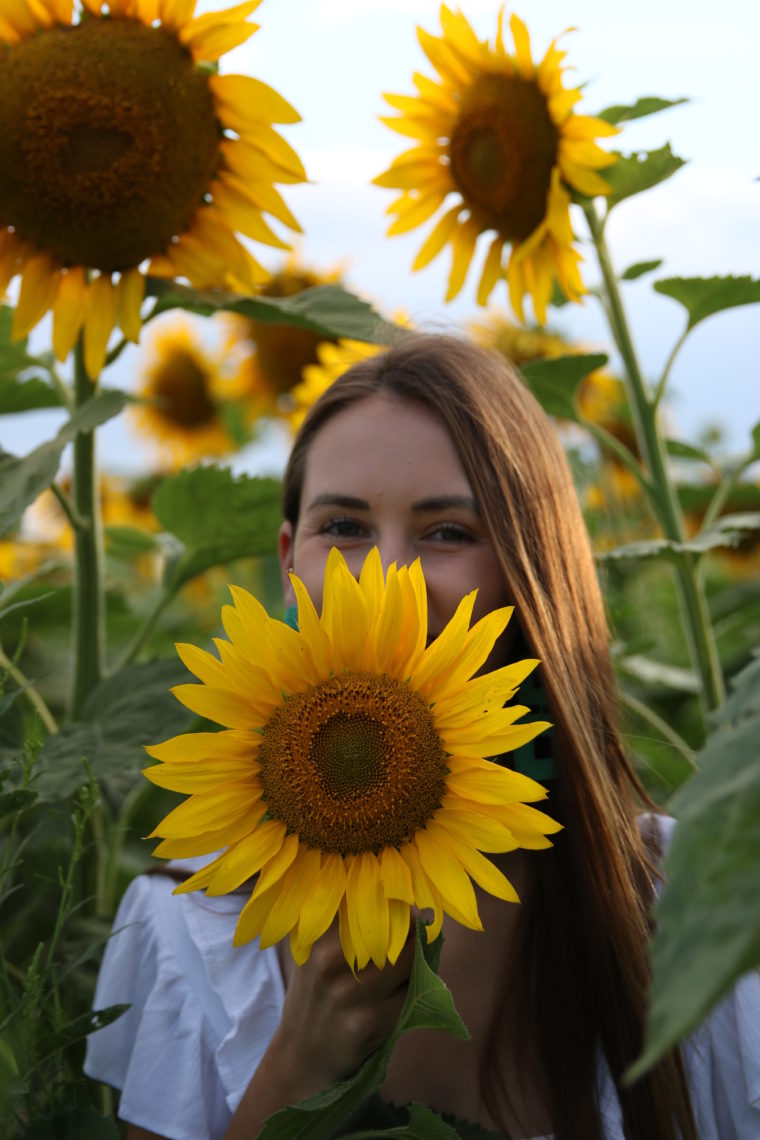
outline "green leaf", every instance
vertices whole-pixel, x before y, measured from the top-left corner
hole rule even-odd
[[[152,508],[162,525],[181,541],[181,548],[166,566],[165,585],[174,589],[212,566],[239,558],[275,551],[281,518],[281,486],[279,480],[242,475],[235,477],[228,468],[205,466],[186,471],[163,482],[153,497]]]
[[[160,295],[156,311],[179,307],[206,315],[222,309],[235,312],[263,322],[291,325],[323,333],[328,337],[343,337],[385,345],[392,344],[407,331],[382,319],[369,303],[337,285],[322,285],[307,289],[290,297],[279,298],[260,296],[241,299],[240,295],[213,291],[201,292],[173,284],[166,287],[164,283],[153,280],[150,291]]]
[[[698,461],[712,465],[713,461],[710,455],[705,450],[679,440],[667,439],[665,442],[668,454],[678,458]]]
[[[62,407],[61,395],[56,388],[40,376],[34,376],[28,379],[9,378],[0,372],[0,414],[12,414],[47,408]]]
[[[626,155],[619,155],[618,161],[604,170],[604,178],[612,188],[612,194],[606,199],[609,210],[624,199],[651,188],[667,179],[685,164],[684,160],[673,154],[670,145],[666,145],[658,150],[637,152]]]
[[[628,281],[634,280],[648,273],[657,269],[662,263],[662,258],[634,263],[621,274],[621,279]]]
[[[649,1021],[645,1050],[628,1075],[632,1081],[652,1065],[660,1056],[699,1024],[742,975],[760,963],[760,895],[756,887],[760,879],[760,766],[757,761],[757,742],[760,737],[760,652],[735,680],[731,697],[716,719],[717,725],[697,759],[700,769],[672,800],[672,811],[679,821],[664,863],[666,885],[655,910],[658,928],[652,947],[653,975]]]
[[[37,794],[34,790],[28,789],[17,789],[12,791],[0,794],[0,818],[18,813],[28,809],[37,800]]]
[[[599,112],[596,117],[614,125],[624,122],[651,115],[659,112],[689,102],[688,98],[684,97],[672,100],[649,96],[639,98],[634,104],[626,105],[613,105]]]
[[[397,1026],[386,1043],[366,1060],[354,1076],[296,1105],[282,1110],[269,1117],[259,1135],[259,1140],[327,1140],[342,1121],[367,1097],[384,1083],[388,1065],[395,1043],[403,1033],[416,1028],[432,1028],[448,1032],[462,1040],[470,1036],[454,1007],[450,992],[427,962],[423,944],[428,941],[423,924],[418,920],[415,933],[415,953],[405,1002]]]
[[[699,680],[694,671],[656,661],[640,654],[633,654],[616,659],[616,665],[620,672],[645,684],[658,686],[678,692],[699,693],[700,689]]]
[[[760,301],[760,279],[754,279],[749,276],[737,277],[716,277],[709,278],[670,278],[655,282],[654,289],[660,294],[671,297],[680,303],[687,309],[689,316],[687,331],[710,315],[735,307]]]
[[[683,542],[677,542],[663,539],[645,540],[624,545],[608,551],[597,552],[595,556],[601,561],[632,559],[652,560],[657,559],[674,559],[677,555],[688,552],[699,555],[715,548],[737,546],[742,536],[741,532],[760,529],[760,514],[752,511],[739,514],[725,515],[716,520],[710,529],[699,533],[693,538]]]
[[[605,364],[608,358],[603,354],[591,354],[589,355],[571,355],[532,361],[521,366],[521,373],[527,385],[547,412],[563,419],[578,421],[579,417],[575,404],[575,394],[580,384],[585,377]]]
[[[105,390],[82,405],[63,425],[54,439],[47,441],[23,458],[4,453],[0,453],[0,535],[17,528],[24,511],[55,478],[63,448],[80,433],[89,431],[117,415],[123,409],[128,398],[124,393],[113,390]]]
[[[169,687],[188,680],[188,673],[177,660],[157,660],[128,666],[102,682],[92,691],[84,706],[82,720],[64,726],[43,745],[37,765],[38,777],[34,786],[42,799],[54,799],[72,794],[86,779],[82,759],[87,758],[97,780],[125,774],[135,775],[150,762],[144,751],[144,746],[167,738],[187,729],[194,716],[169,693]]]
[[[128,526],[109,526],[104,529],[109,554],[113,554],[119,557],[130,558],[139,554],[155,550],[159,546],[157,536],[146,531]]]

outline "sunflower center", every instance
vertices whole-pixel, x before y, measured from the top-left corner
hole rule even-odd
[[[480,76],[464,97],[456,124],[451,133],[449,156],[452,177],[465,202],[476,217],[512,243],[528,237],[545,216],[547,196],[558,147],[558,132],[551,118],[546,99],[535,82],[498,74]]]
[[[189,353],[175,349],[171,358],[154,376],[151,388],[157,407],[161,415],[175,424],[187,428],[196,428],[207,424],[215,418],[216,408],[209,394],[207,373]]]
[[[203,200],[218,163],[219,128],[206,78],[173,35],[133,19],[89,19],[73,27],[55,27],[6,48],[0,69],[0,225],[12,225],[20,237],[49,252],[66,265],[83,265],[109,272],[127,269],[165,250],[175,236],[187,229]]]
[[[251,320],[251,332],[256,344],[257,358],[260,373],[264,377],[275,395],[285,395],[302,382],[302,369],[307,365],[318,362],[317,346],[324,341],[335,341],[324,334],[292,326]],[[285,269],[272,277],[261,290],[263,295],[273,297],[289,297],[325,282],[314,274],[307,271]]]
[[[257,758],[268,812],[309,846],[346,855],[400,846],[428,821],[439,806],[445,789],[446,757],[429,708],[408,685],[384,676],[367,673],[345,673],[286,699],[267,724]]]

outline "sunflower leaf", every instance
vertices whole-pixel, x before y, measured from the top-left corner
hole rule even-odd
[[[163,526],[182,543],[167,565],[164,584],[173,590],[212,566],[238,558],[275,551],[281,516],[280,500],[281,488],[278,479],[242,475],[235,477],[228,468],[205,466],[186,471],[164,480],[152,498],[152,509]]]
[[[626,544],[607,551],[597,552],[596,557],[602,561],[630,559],[638,560],[671,559],[683,553],[703,554],[712,549],[720,547],[730,547],[738,545],[743,533],[760,529],[760,512],[744,512],[736,514],[720,516],[710,528],[683,542],[678,542],[662,539],[647,540]]]
[[[689,102],[689,98],[683,97],[672,100],[649,96],[639,98],[634,104],[626,105],[613,105],[597,113],[597,117],[613,125],[651,115],[670,108]]]
[[[630,281],[637,279],[642,276],[659,268],[662,264],[662,259],[655,259],[635,263],[628,267],[621,275],[621,280]]]
[[[608,358],[603,354],[591,354],[589,355],[573,355],[537,360],[524,364],[521,368],[521,373],[527,385],[547,412],[560,418],[578,422],[579,417],[575,402],[575,394],[580,384],[585,377],[605,364]]]
[[[619,154],[616,162],[604,170],[604,177],[612,189],[611,195],[606,199],[608,211],[626,198],[649,189],[664,181],[679,170],[686,162],[673,153],[669,143],[657,150],[636,152],[627,155]]]
[[[424,946],[427,940],[423,924],[418,920],[415,933],[415,951],[406,999],[397,1026],[386,1043],[367,1058],[355,1075],[296,1105],[286,1108],[269,1117],[259,1135],[259,1140],[328,1140],[343,1121],[368,1097],[384,1084],[390,1058],[396,1042],[403,1033],[415,1028],[433,1028],[449,1032],[460,1038],[468,1038],[468,1033],[454,1007],[450,991],[427,963]],[[443,1138],[448,1135],[440,1130],[432,1135]],[[400,1133],[414,1137],[416,1133]]]
[[[23,458],[0,452],[0,535],[14,529],[18,524],[24,511],[54,480],[64,447],[80,433],[90,431],[118,414],[129,400],[126,394],[115,390],[107,390],[91,398],[66,420],[54,439],[47,441]]]
[[[734,680],[732,695],[714,719],[716,726],[698,757],[699,770],[678,792],[670,807],[679,821],[664,862],[666,884],[656,908],[658,931],[652,944],[653,974],[648,1030],[644,1053],[626,1076],[633,1081],[687,1033],[694,1029],[742,975],[760,963],[760,905],[756,886],[760,875],[760,767],[757,763],[757,741],[760,734],[760,651],[756,651],[754,659]]]
[[[738,277],[716,277],[709,278],[670,278],[655,282],[654,289],[659,293],[672,298],[680,303],[687,309],[689,315],[688,330],[710,315],[730,308],[760,302],[760,279],[754,279],[748,276]]]
[[[38,775],[34,787],[41,799],[52,800],[72,794],[87,779],[82,760],[87,759],[98,779],[120,776],[136,777],[145,763],[144,746],[187,729],[194,717],[167,692],[170,686],[188,680],[188,673],[176,660],[157,660],[128,666],[103,681],[92,691],[85,704],[81,720],[65,725],[43,745],[36,768]]]
[[[290,325],[323,333],[328,337],[342,337],[384,345],[392,343],[407,331],[386,321],[378,315],[370,304],[338,285],[321,285],[306,289],[290,297],[271,297],[261,296],[242,298],[237,294],[212,291],[201,292],[172,283],[168,287],[162,282],[154,280],[150,282],[150,291],[159,297],[155,313],[178,307],[205,315],[221,310],[233,311],[262,322]]]

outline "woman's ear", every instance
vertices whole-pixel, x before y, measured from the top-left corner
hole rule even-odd
[[[292,560],[294,540],[292,523],[285,521],[281,525],[278,535],[278,553],[280,564],[283,593],[286,606],[295,604],[296,600],[295,595],[288,572],[293,569]]]

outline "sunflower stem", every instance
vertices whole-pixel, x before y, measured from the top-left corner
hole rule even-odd
[[[667,464],[665,445],[657,427],[657,399],[649,398],[631,336],[616,275],[613,269],[600,218],[592,201],[587,201],[583,207],[596,252],[604,284],[605,303],[603,307],[608,319],[612,335],[624,364],[624,379],[637,439],[644,465],[648,470],[652,504],[665,537],[675,543],[685,543],[686,537],[681,508]],[[674,553],[676,578],[690,652],[700,683],[703,710],[707,712],[719,706],[725,700],[725,686],[703,585],[698,570],[698,559],[692,552],[684,550]]]
[[[151,611],[147,615],[131,642],[119,657],[112,670],[116,672],[133,662],[152,632],[159,618],[166,607],[173,599],[176,593],[175,589],[162,591]]]
[[[74,667],[69,711],[72,719],[79,718],[88,695],[101,679],[105,648],[105,609],[103,575],[103,547],[96,465],[94,431],[77,434],[73,446],[73,480],[72,493],[74,510],[82,525],[75,528],[75,576],[73,606]],[[75,350],[74,396],[76,409],[81,407],[94,395],[95,385],[89,378],[84,367],[83,347],[81,336]]]
[[[19,686],[38,715],[45,728],[50,735],[58,734],[58,726],[46,703],[35,687],[6,655],[1,645],[0,647],[0,666],[5,672]]]

